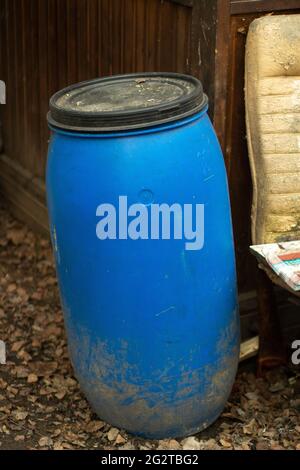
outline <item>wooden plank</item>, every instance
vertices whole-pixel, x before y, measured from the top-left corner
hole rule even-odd
[[[176,69],[177,72],[184,73],[186,69],[187,64],[187,52],[190,46],[190,36],[189,32],[190,20],[190,12],[185,9],[176,9],[176,16],[177,24],[176,28],[177,32],[177,46]]]
[[[77,40],[78,27],[77,20],[77,12],[76,7],[77,5],[76,0],[66,0],[66,23],[67,35],[66,40],[67,54],[66,58],[67,78],[69,84],[73,83],[78,82],[78,73],[77,50],[78,43]],[[59,47],[58,43],[56,47]]]
[[[254,14],[246,17],[232,17],[230,37],[230,51],[228,67],[229,71],[228,83],[226,131],[226,150],[224,154],[228,177],[230,192],[233,223],[237,263],[238,281],[240,291],[247,291],[254,287],[254,281],[256,277],[256,264],[249,251],[249,246],[251,243],[251,219],[252,185],[250,169],[247,148],[245,118],[244,85],[244,62],[246,35],[249,25],[254,18]]]
[[[13,89],[14,116],[14,131],[20,138],[16,139],[15,145],[16,151],[19,155],[22,151],[22,125],[21,106],[21,102],[22,88],[18,79],[21,72],[20,68],[20,64],[18,60],[20,57],[20,49],[21,39],[18,26],[19,13],[19,9],[16,0],[11,0],[12,12],[10,25],[13,36],[13,41],[11,49],[11,59],[13,62]]]
[[[100,40],[99,53],[101,60],[101,70],[100,74],[103,76],[112,75],[112,46],[111,23],[111,4],[110,0],[101,0],[99,4],[99,34],[101,38]]]
[[[99,77],[103,75],[104,75],[103,68],[104,61],[103,52],[104,31],[104,27],[101,24],[101,20],[103,13],[103,2],[101,1],[102,2],[98,2],[98,11],[97,24],[97,28],[96,33],[97,31],[98,52],[99,59],[97,62],[98,75]]]
[[[157,61],[157,47],[161,41],[158,40],[157,29],[157,12],[160,7],[155,1],[155,5],[152,7],[150,3],[146,3],[146,20],[145,43],[145,53],[147,57],[145,68],[148,71],[155,70]]]
[[[44,119],[40,119],[40,140],[38,164],[38,174],[42,175],[44,171],[44,158],[40,158],[46,151],[49,134],[48,127],[46,121],[46,114],[48,110],[49,94],[49,63],[48,58],[49,48],[48,33],[47,35],[48,27],[48,9],[44,9],[44,0],[38,0],[38,55],[39,77],[39,88],[38,92],[39,100],[39,115],[44,117]]]
[[[6,36],[6,18],[4,14],[5,10],[5,0],[0,0],[0,30],[2,33],[0,43],[0,68],[1,74],[0,79],[4,81],[5,85],[7,82],[7,49],[5,40]],[[0,105],[0,153],[3,149],[5,130],[3,127],[2,123],[4,119],[8,119],[7,112],[7,106]]]
[[[137,26],[135,21],[136,11],[136,0],[126,0],[126,7],[124,10],[123,25],[124,31],[123,41],[123,56],[124,60],[123,69],[124,73],[130,73],[134,72],[135,68],[135,50],[136,30]]]
[[[231,15],[254,13],[267,12],[278,11],[300,9],[299,0],[231,0]]]
[[[226,151],[226,128],[227,106],[228,75],[229,53],[230,21],[230,5],[229,0],[218,2],[217,9],[217,23],[215,55],[214,95],[215,106],[214,104],[213,123],[224,155]]]
[[[87,69],[89,72],[90,78],[97,78],[99,75],[98,67],[101,59],[99,55],[99,51],[98,46],[99,46],[98,35],[98,10],[99,4],[98,0],[89,0],[87,3],[87,23],[86,27],[87,31],[87,49],[86,53],[87,61]]]
[[[124,73],[125,54],[124,54],[126,46],[125,39],[124,41],[125,35],[125,30],[124,21],[126,5],[125,6],[126,2],[122,2],[120,3],[119,16],[119,42],[120,54],[119,67],[120,73]]]
[[[76,40],[77,62],[77,79],[79,82],[94,78],[90,74],[90,70],[88,66],[88,4],[89,0],[77,0],[76,7],[76,15],[77,35]]]
[[[29,98],[30,94],[28,90],[29,85],[30,81],[30,77],[29,66],[27,58],[27,43],[26,24],[27,20],[26,16],[28,13],[26,6],[25,0],[21,0],[21,6],[20,4],[21,14],[22,18],[20,28],[20,42],[19,46],[22,52],[22,61],[20,64],[20,71],[22,79],[22,96],[21,117],[23,126],[22,127],[22,134],[21,134],[23,150],[22,149],[25,159],[28,151],[29,141],[29,137],[28,130],[29,126],[28,117],[27,102]],[[13,151],[12,152],[5,146],[5,151],[9,153],[15,159],[20,162],[21,160],[18,154]],[[9,143],[13,146],[14,144],[12,139],[8,139]],[[5,139],[5,143],[7,142]],[[9,57],[8,60],[9,63]]]
[[[216,38],[218,9],[219,3],[223,0],[198,0],[194,5],[192,11],[191,37],[190,50],[190,70],[191,74],[201,79],[205,91],[209,98],[210,102],[209,114],[212,117],[214,113],[214,86],[215,64]]]
[[[136,4],[136,14],[135,21],[137,25],[141,25],[136,29],[136,39],[135,46],[136,44],[135,55],[135,64],[136,72],[143,72],[145,69],[145,34],[146,30],[145,25],[145,10],[146,6],[145,2],[141,2],[137,1]]]
[[[111,74],[121,74],[121,65],[120,67],[122,53],[121,40],[121,35],[120,20],[122,19],[121,12],[121,1],[115,2],[110,2],[110,14],[111,36],[111,67]]]
[[[6,0],[5,5],[5,28],[1,31],[4,36],[3,40],[6,47],[6,91],[5,120],[3,121],[4,139],[4,146],[14,155],[16,154],[15,150],[14,141],[12,134],[14,126],[14,117],[16,112],[15,107],[15,101],[12,99],[14,91],[14,57],[13,50],[11,50],[11,46],[14,40],[12,34],[13,30],[11,26],[12,20],[12,4],[10,0]],[[8,122],[8,126],[6,127],[6,122]]]
[[[60,89],[65,87],[70,84],[68,78],[67,61],[68,61],[67,57],[68,53],[67,44],[67,5],[66,1],[58,1],[57,6],[57,39],[56,37],[57,48],[59,48],[57,56],[58,76],[58,88]],[[46,0],[41,0],[41,3],[44,4]],[[40,8],[43,8],[42,4]]]
[[[174,57],[173,53],[176,52],[176,41],[174,41],[174,16],[173,16],[175,9],[173,4],[166,2],[162,5],[161,20],[161,24],[160,39],[161,43],[160,58],[160,70],[164,72],[174,71]]]
[[[46,234],[48,233],[48,218],[45,200],[45,186],[41,180],[33,177],[31,173],[24,169],[18,164],[3,154],[0,157],[0,190],[8,202],[14,214],[34,229]]]
[[[240,362],[251,358],[258,354],[259,346],[259,338],[260,337],[256,336],[252,338],[241,343],[240,352],[240,359],[239,357]]]
[[[34,176],[44,173],[41,169],[40,159],[41,151],[40,144],[41,140],[40,135],[40,116],[39,83],[41,78],[39,72],[38,25],[38,4],[37,0],[33,0],[28,4],[27,4],[30,28],[25,22],[24,26],[26,27],[26,45],[27,49],[25,58],[28,63],[28,73],[27,92],[26,109],[27,119],[29,123],[27,131],[28,133],[28,145],[26,152],[22,152],[24,158],[20,160],[21,164],[29,169]]]

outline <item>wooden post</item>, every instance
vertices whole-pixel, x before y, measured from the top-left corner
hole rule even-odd
[[[196,76],[201,79],[205,91],[209,98],[209,113],[212,119],[215,120],[215,115],[224,117],[226,102],[225,98],[227,85],[227,58],[229,42],[228,37],[229,31],[230,9],[230,0],[194,0],[192,12],[191,41],[190,53],[191,61],[191,74]],[[218,136],[222,146],[222,141],[224,137],[225,126],[223,122],[218,128]]]
[[[266,273],[257,267],[257,293],[259,320],[259,345],[258,368],[258,375],[263,375],[266,369],[286,364],[286,355],[284,349],[280,325],[278,315],[273,283],[268,277]]]

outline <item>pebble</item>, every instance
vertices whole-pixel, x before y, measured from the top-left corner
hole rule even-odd
[[[115,441],[115,444],[120,445],[120,444],[124,444],[126,441],[122,435],[120,434],[118,434]]]
[[[46,436],[41,438],[40,438],[38,443],[39,443],[40,448],[41,447],[49,447],[53,445],[53,441],[52,438]]]
[[[107,436],[107,437],[110,442],[115,441],[119,433],[119,430],[116,428],[111,428],[108,433]]]
[[[199,441],[194,437],[189,437],[185,439],[184,439],[181,444],[182,444],[183,450],[201,450],[202,447]]]

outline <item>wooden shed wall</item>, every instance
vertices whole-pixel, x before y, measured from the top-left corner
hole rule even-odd
[[[49,134],[46,121],[49,98],[57,90],[76,82],[112,74],[148,71],[173,71],[191,74],[201,77],[211,98],[214,90],[209,71],[214,68],[214,55],[209,52],[215,48],[216,7],[218,0],[24,0],[0,0],[0,77],[7,84],[7,104],[0,108],[0,117],[3,124],[2,133],[3,147],[0,159],[0,188],[18,215],[37,227],[47,229],[47,213],[45,209],[44,175]],[[201,19],[204,28],[198,27]],[[211,110],[213,110],[213,99],[211,99]]]
[[[1,47],[0,69],[2,79],[7,83],[7,106],[3,107],[3,135],[6,154],[37,177],[44,178],[48,134],[46,119],[49,97],[56,91],[72,83],[106,75],[152,70],[190,72],[189,57],[191,8],[168,1],[150,0],[0,0],[1,21],[0,25]]]

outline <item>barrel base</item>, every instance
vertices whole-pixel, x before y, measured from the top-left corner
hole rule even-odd
[[[203,356],[199,358],[199,367],[193,369],[187,365],[179,369],[178,362],[166,361],[150,374],[146,374],[143,368],[128,360],[129,353],[122,340],[115,343],[104,342],[87,330],[80,328],[71,321],[67,321],[67,329],[69,352],[75,373],[81,388],[95,412],[103,421],[137,436],[150,439],[160,439],[184,437],[201,432],[213,423],[223,411],[232,389],[238,365],[239,353],[239,325],[236,311],[229,326],[222,331],[214,349],[215,360],[203,361]]]
[[[168,392],[166,384],[161,385],[164,391],[147,389],[122,384],[114,389],[97,381],[92,383],[77,375],[82,390],[86,396],[91,406],[100,419],[119,429],[123,429],[132,434],[143,438],[154,439],[179,438],[185,437],[199,433],[215,422],[223,411],[232,388],[236,367],[234,363],[232,368],[215,375],[210,383],[205,386],[205,390],[201,389],[201,381],[198,387],[188,391],[190,384],[189,379],[184,389],[178,387],[176,394]],[[216,387],[216,377],[221,379]],[[175,387],[173,382],[169,387]]]
[[[199,425],[194,426],[189,428],[180,428],[180,429],[167,432],[161,431],[162,432],[156,431],[152,432],[148,430],[141,431],[140,429],[134,429],[132,430],[124,428],[128,433],[134,435],[132,436],[139,437],[145,439],[155,440],[172,439],[180,439],[195,435],[203,431],[211,426],[220,416],[224,408],[223,406],[218,413],[217,413],[209,420]],[[120,429],[124,429],[119,425],[119,422],[110,422],[109,424]],[[101,414],[94,410],[101,420],[106,421]]]
[[[185,413],[181,410],[182,416],[182,421],[178,417],[178,407],[171,409],[166,412],[159,414],[159,412],[154,410],[146,417],[139,413],[138,408],[142,406],[137,402],[131,409],[133,414],[130,416],[121,409],[119,411],[119,416],[112,416],[112,408],[105,409],[102,407],[99,408],[89,397],[89,393],[85,391],[85,393],[91,406],[100,419],[119,429],[123,429],[129,433],[138,437],[156,440],[172,438],[182,438],[194,435],[204,430],[214,423],[221,414],[225,406],[226,402],[221,405],[218,409],[214,411],[214,414],[208,413],[202,415],[196,410],[190,410]]]

